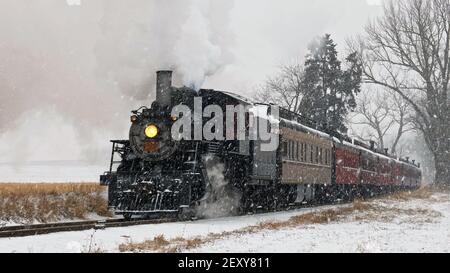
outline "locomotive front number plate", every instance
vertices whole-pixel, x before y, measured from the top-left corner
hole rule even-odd
[[[160,146],[159,142],[152,141],[148,141],[144,143],[144,150],[147,152],[154,152],[159,150]]]

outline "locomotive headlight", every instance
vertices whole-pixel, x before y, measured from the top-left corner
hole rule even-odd
[[[139,118],[135,115],[134,115],[130,117],[130,121],[133,123],[137,121],[138,119]]]
[[[152,124],[152,125],[147,126],[145,130],[145,135],[149,138],[154,138],[158,135],[159,131],[158,127]]]

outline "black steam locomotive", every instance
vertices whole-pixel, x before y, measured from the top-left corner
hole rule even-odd
[[[250,177],[254,177],[259,173],[252,173],[252,148],[249,140],[244,146],[240,141],[172,140],[171,127],[177,121],[177,117],[171,115],[172,106],[179,105],[185,105],[193,110],[195,97],[202,97],[202,108],[212,104],[222,106],[225,113],[225,105],[251,104],[247,101],[234,94],[210,90],[204,90],[196,91],[187,87],[179,88],[171,87],[172,71],[158,71],[157,76],[157,85],[156,100],[150,108],[144,107],[132,112],[131,121],[131,126],[128,140],[113,140],[110,170],[100,177],[101,185],[109,185],[109,205],[114,208],[117,214],[123,214],[125,218],[129,218],[133,215],[153,213],[176,212],[189,217],[193,214],[192,208],[208,195],[212,190],[207,171],[208,165],[223,164],[223,177],[229,186],[242,191]],[[114,158],[117,153],[121,156],[118,162]],[[266,178],[275,179],[275,172]],[[119,164],[115,171],[114,164]]]
[[[173,115],[172,108],[177,105],[183,105],[191,109],[195,109],[195,98],[201,97],[201,110],[210,105],[217,105],[226,113],[226,107],[238,105],[251,106],[255,104],[247,99],[231,93],[204,89],[197,91],[186,87],[176,88],[172,86],[172,71],[158,71],[157,76],[156,99],[150,108],[144,107],[132,112],[129,140],[112,140],[112,153],[109,171],[99,177],[101,184],[109,186],[109,205],[126,218],[130,218],[134,215],[143,215],[157,213],[176,213],[184,218],[193,216],[196,208],[205,200],[225,198],[229,191],[236,193],[239,200],[238,208],[232,208],[246,211],[257,208],[277,208],[297,203],[309,202],[328,196],[347,198],[356,194],[403,189],[419,188],[421,179],[420,165],[408,160],[395,159],[384,151],[377,151],[373,145],[369,146],[334,132],[330,132],[316,124],[284,109],[280,109],[279,130],[276,134],[280,144],[272,151],[261,150],[262,140],[207,140],[203,138],[199,140],[175,140],[171,131],[172,126],[181,116]],[[220,164],[226,190],[217,192],[214,186],[214,177],[209,172],[212,167]],[[250,120],[247,115],[244,126],[248,133]],[[262,119],[269,118],[270,112],[262,114]],[[208,119],[199,120],[202,126]],[[237,133],[238,128],[232,128],[233,133]],[[196,118],[192,117],[192,127]],[[114,159],[118,153],[120,160]]]

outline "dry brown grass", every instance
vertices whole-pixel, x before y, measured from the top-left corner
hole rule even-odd
[[[429,187],[425,187],[414,191],[401,191],[390,194],[387,198],[387,199],[391,200],[408,201],[406,200],[417,199],[430,199],[430,198],[433,194],[437,193],[437,190],[433,188]]]
[[[102,216],[110,216],[104,194],[106,188],[94,183],[0,183],[0,220],[24,223],[31,223],[36,221],[44,223],[64,219],[84,219],[90,213],[95,213]]]
[[[122,252],[141,252],[145,251],[160,252],[179,252],[199,247],[202,245],[233,236],[240,236],[265,231],[269,231],[290,228],[304,228],[310,225],[325,224],[347,220],[366,222],[374,221],[389,222],[396,221],[418,224],[428,223],[434,221],[434,219],[443,216],[439,212],[429,209],[414,209],[402,208],[385,204],[379,200],[367,201],[356,200],[351,205],[319,210],[294,216],[285,221],[269,222],[263,222],[256,225],[246,227],[241,229],[219,233],[211,233],[206,236],[199,236],[191,238],[185,238],[179,237],[168,240],[162,235],[157,236],[152,240],[148,240],[141,243],[128,242],[120,245],[118,249]],[[420,190],[416,192],[406,193],[401,193],[394,197],[387,197],[399,201],[414,199],[424,199],[433,195],[426,190]]]

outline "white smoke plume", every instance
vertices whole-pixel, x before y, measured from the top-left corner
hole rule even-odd
[[[195,89],[199,89],[203,84],[206,76],[212,75],[232,61],[232,57],[231,53],[226,51],[228,48],[220,46],[229,43],[227,35],[230,31],[219,30],[227,25],[229,20],[227,13],[223,13],[222,10],[229,10],[233,2],[229,1],[218,2],[208,1],[209,2],[195,0],[195,4],[190,7],[189,15],[181,30],[181,34],[174,47],[176,70],[182,74],[184,84]],[[216,5],[214,7],[210,6],[212,2]],[[217,9],[220,5],[221,9]]]
[[[332,34],[339,45],[343,45],[345,38],[361,31],[370,14],[379,9],[367,5],[366,0],[281,0],[248,0],[244,1],[228,0],[47,0],[1,0],[0,5],[0,161],[11,161],[88,158],[93,161],[108,161],[110,147],[107,139],[125,139],[129,125],[128,116],[131,110],[151,103],[155,86],[155,71],[161,69],[176,69],[174,84],[227,90],[248,95],[250,90],[278,69],[278,65],[305,54],[307,45],[313,38],[326,32]]]
[[[228,0],[208,1],[204,0],[162,1],[135,0],[131,1],[113,0],[82,1],[78,0],[44,0],[40,1],[6,0],[0,3],[0,161],[22,161],[30,159],[75,159],[79,157],[95,161],[108,159],[109,138],[126,138],[129,125],[126,121],[130,111],[142,105],[149,105],[153,99],[155,84],[155,71],[161,69],[176,69],[175,77],[182,80],[176,84],[200,88],[206,77],[216,72],[233,59],[228,48],[231,42],[227,20],[234,3]],[[66,147],[54,155],[53,147]],[[62,124],[71,129],[60,129]],[[99,137],[102,141],[99,147]]]

